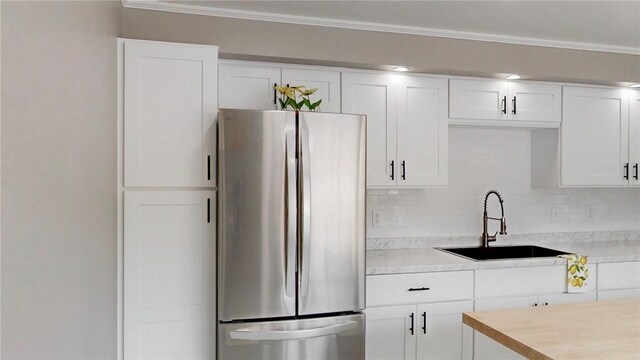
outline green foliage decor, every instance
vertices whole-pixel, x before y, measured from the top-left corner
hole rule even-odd
[[[280,104],[281,110],[287,110],[290,106],[292,110],[300,111],[305,107],[310,111],[318,111],[321,103],[322,99],[312,103],[309,96],[312,95],[319,89],[308,89],[304,86],[276,86],[275,89],[280,94],[280,98],[278,100]],[[299,94],[300,101],[298,101],[298,96]]]

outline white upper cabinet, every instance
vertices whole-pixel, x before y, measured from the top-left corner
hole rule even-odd
[[[629,106],[630,110],[629,127],[629,181],[631,185],[640,186],[640,127],[640,90],[629,90]]]
[[[397,158],[399,166],[399,176],[397,182],[398,186],[416,187],[442,185],[447,185],[448,173],[448,134],[447,103],[447,80],[421,77],[410,77],[406,76],[399,84],[398,102],[397,141]]]
[[[310,100],[312,103],[321,99],[322,101],[319,107],[320,111],[337,113],[341,113],[341,95],[340,72],[338,71],[308,68],[310,69],[300,68],[282,68],[282,77],[281,84],[286,85],[297,86],[301,85],[309,89],[315,88],[318,89],[316,93],[310,96]]]
[[[312,102],[322,99],[319,109],[323,112],[331,112],[340,113],[341,105],[340,71],[313,67],[285,67],[275,64],[264,64],[248,62],[238,62],[232,61],[220,63],[219,68],[219,108],[225,108],[271,110],[280,108],[277,99],[280,95],[275,92],[275,86],[304,86],[308,89],[317,88],[317,92],[309,97]]]
[[[506,81],[494,80],[468,80],[450,79],[449,117],[453,119],[472,119],[495,120],[503,120],[507,119],[507,97],[508,87]]]
[[[367,115],[367,187],[395,187],[399,168],[396,157],[397,96],[397,82],[392,74],[376,73],[346,73],[342,73],[342,107],[344,113],[361,114]]]
[[[561,121],[561,106],[562,102],[561,95],[561,86],[555,85],[538,84],[529,82],[509,82],[508,87],[508,95],[507,99],[509,107],[509,118],[514,121],[535,122],[542,124],[549,123],[550,127],[557,127]]]
[[[124,40],[124,79],[124,185],[129,187],[215,187],[216,129],[215,124],[217,112],[217,47],[209,46],[128,40]]]
[[[123,341],[124,359],[215,359],[216,323],[215,319],[216,289],[215,222],[215,193],[211,191],[125,191],[124,196],[124,279],[123,304],[124,318]]]
[[[448,124],[446,115],[447,93],[447,80],[432,78],[380,73],[345,73],[342,76],[343,113],[367,114],[367,186],[371,188],[407,187],[415,188],[447,185]]]
[[[561,120],[561,87],[557,85],[541,84],[533,82],[513,82],[501,80],[472,80],[450,79],[449,111],[450,123],[457,124],[539,127],[557,128]]]
[[[561,154],[561,185],[568,186],[620,186],[629,184],[629,156],[629,109],[626,90],[598,88],[564,87],[563,102],[563,118],[560,134]]]
[[[275,85],[280,83],[281,75],[281,71],[280,67],[269,65],[222,63],[219,66],[219,108],[251,109],[273,110],[276,106],[276,100]]]

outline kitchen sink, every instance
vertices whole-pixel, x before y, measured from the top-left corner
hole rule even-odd
[[[436,248],[436,249],[473,260],[477,261],[488,260],[519,259],[554,257],[558,255],[568,254],[565,252],[543,247],[530,245],[518,245],[516,246],[504,246],[482,247],[443,248]]]

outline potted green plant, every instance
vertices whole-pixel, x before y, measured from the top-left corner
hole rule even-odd
[[[296,111],[304,110],[303,107],[306,107],[308,111],[319,111],[319,106],[323,99],[313,102],[311,101],[310,96],[314,94],[318,89],[308,89],[304,86],[276,86],[275,89],[280,95],[279,102],[281,110],[287,110],[290,108]]]

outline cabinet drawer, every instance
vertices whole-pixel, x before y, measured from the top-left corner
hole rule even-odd
[[[367,277],[367,307],[408,304],[442,301],[472,299],[473,295],[473,271],[458,271],[456,272],[446,272],[388,275],[376,275]]]
[[[566,266],[547,266],[543,267],[531,267],[477,270],[475,276],[475,298],[497,297],[527,295],[533,295],[551,293],[562,293],[566,292]]]
[[[598,264],[598,290],[606,290],[625,289],[640,288],[640,262],[623,262],[619,263],[602,263]]]

